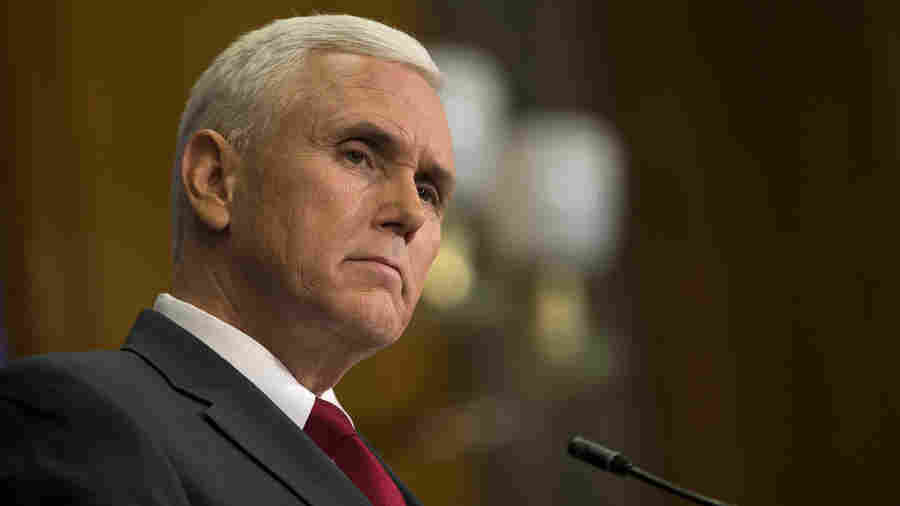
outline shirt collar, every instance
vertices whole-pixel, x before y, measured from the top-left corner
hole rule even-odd
[[[166,293],[157,296],[153,308],[195,336],[228,362],[258,388],[282,411],[296,424],[303,429],[308,419],[316,398],[314,394],[298,382],[282,362],[257,341],[242,331],[199,308]],[[349,415],[339,403],[332,388],[321,394],[321,398],[337,406],[350,419]]]

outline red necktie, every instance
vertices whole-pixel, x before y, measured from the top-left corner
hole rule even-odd
[[[405,506],[405,501],[396,485],[378,460],[363,442],[344,413],[338,408],[329,402],[316,398],[311,414],[304,428],[304,432],[324,451],[363,493],[367,496],[374,506]]]

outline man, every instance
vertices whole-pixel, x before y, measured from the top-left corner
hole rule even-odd
[[[441,222],[452,192],[454,170],[449,130],[436,90],[441,76],[425,49],[410,36],[375,22],[349,16],[316,16],[281,20],[241,37],[220,55],[196,83],[180,124],[173,181],[174,225],[174,279],[171,290],[139,316],[122,350],[34,357],[14,363],[0,376],[0,479],[3,504],[233,504],[386,505],[419,503],[358,437],[332,389],[353,365],[395,341],[407,326],[439,246]]]

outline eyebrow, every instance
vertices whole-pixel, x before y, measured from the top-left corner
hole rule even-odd
[[[394,157],[408,144],[403,139],[393,133],[370,121],[364,120],[337,129],[334,136],[339,140],[357,139],[367,144],[372,148],[390,157]],[[450,171],[430,158],[430,162],[421,168],[423,172],[434,179],[437,184],[444,188],[444,195],[449,197],[455,185],[455,178]]]
[[[337,128],[336,135],[340,140],[351,139],[359,139],[381,150],[388,151],[398,151],[404,143],[400,138],[377,125],[369,121],[360,121],[338,129]]]

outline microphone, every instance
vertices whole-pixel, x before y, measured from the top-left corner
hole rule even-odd
[[[629,460],[620,453],[609,449],[597,443],[576,435],[570,439],[568,446],[569,455],[601,469],[622,476],[633,476],[638,479],[696,503],[713,506],[729,506],[725,503],[679,487],[647,472],[631,464]]]

